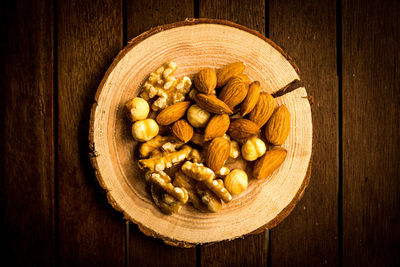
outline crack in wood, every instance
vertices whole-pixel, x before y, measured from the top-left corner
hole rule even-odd
[[[293,91],[300,87],[303,87],[304,85],[304,83],[300,80],[296,79],[282,88],[272,94],[273,97],[275,98],[280,97]]]

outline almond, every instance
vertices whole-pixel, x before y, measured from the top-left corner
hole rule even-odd
[[[285,141],[286,140],[289,133],[290,127],[290,115],[289,111],[285,105],[280,105],[272,115],[266,126],[265,131],[265,136],[267,140],[271,143],[275,145],[282,145]]]
[[[209,146],[207,150],[206,159],[206,165],[215,172],[219,171],[223,166],[228,158],[230,153],[230,141],[222,137],[218,137],[214,139],[213,139]]]
[[[225,85],[229,80],[231,78],[238,75],[242,74],[245,68],[245,64],[242,62],[237,62],[225,66],[218,72],[217,77],[217,87],[221,87]]]
[[[222,115],[216,114],[218,115],[214,115],[208,123],[205,129],[204,138],[205,142],[213,139],[214,138],[218,137],[222,137],[228,129],[230,124],[230,120],[228,115],[226,114],[220,114]]]
[[[175,122],[172,127],[172,133],[179,139],[183,142],[185,143],[189,141],[192,138],[193,134],[193,127],[184,119],[182,119]]]
[[[261,179],[265,178],[271,174],[282,164],[285,159],[287,154],[287,150],[283,148],[279,147],[276,147],[268,151],[260,158],[255,162],[253,169],[253,177],[257,179]]]
[[[214,89],[216,88],[217,78],[216,74],[214,69],[209,68],[205,68],[205,69],[200,70],[197,74],[194,79],[194,84],[197,90],[200,92],[207,94],[211,94]]]
[[[214,95],[209,95],[201,93],[200,93],[195,96],[195,100],[198,105],[205,110],[212,113],[221,114],[232,114],[232,110],[228,107],[226,103],[225,103],[219,99]]]
[[[185,114],[190,105],[190,101],[186,101],[182,102],[179,102],[166,108],[159,113],[156,118],[157,123],[161,125],[168,125],[182,118]]]
[[[245,119],[237,119],[233,121],[232,121],[229,128],[229,133],[231,137],[239,141],[250,137],[258,134],[260,130],[260,129],[256,124],[249,120]]]
[[[234,76],[240,78],[241,80],[247,84],[250,84],[251,82],[250,78],[245,74],[241,74],[236,76]]]
[[[241,103],[245,98],[247,94],[248,90],[248,87],[246,83],[239,77],[233,77],[233,78],[228,81],[228,82],[223,88],[219,96],[219,100],[220,99],[228,105],[230,109],[232,109],[237,105]]]
[[[243,117],[252,111],[253,109],[256,105],[258,101],[260,94],[261,89],[260,82],[256,81],[252,83],[251,83],[246,97],[242,103],[241,105],[240,114]]]
[[[275,105],[275,101],[273,97],[269,94],[264,92],[260,94],[258,101],[256,105],[250,113],[249,115],[249,119],[258,125],[260,128],[263,127],[268,120],[271,116],[274,110]]]

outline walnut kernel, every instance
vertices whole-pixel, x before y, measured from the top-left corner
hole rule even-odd
[[[173,62],[169,62],[158,68],[155,72],[151,73],[149,77],[145,83],[144,83],[142,92],[140,96],[146,100],[148,100],[157,97],[157,98],[153,103],[151,107],[155,111],[166,108],[171,105],[182,101],[185,99],[185,95],[190,91],[192,83],[189,77],[184,76],[184,77],[178,79],[172,76],[177,68],[177,64]]]

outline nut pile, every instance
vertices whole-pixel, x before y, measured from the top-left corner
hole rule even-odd
[[[152,73],[144,84],[140,96],[131,100],[125,105],[127,117],[133,122],[132,135],[137,141],[142,142],[139,148],[140,158],[137,165],[146,172],[144,176],[149,185],[151,196],[156,206],[165,214],[177,213],[184,204],[189,203],[201,212],[218,212],[222,207],[222,201],[226,203],[232,200],[232,195],[240,194],[247,189],[249,178],[262,179],[267,177],[282,164],[288,152],[280,146],[284,143],[289,133],[290,123],[290,115],[286,106],[282,105],[275,109],[275,99],[269,94],[262,91],[259,81],[252,81],[244,74],[245,64],[240,62],[230,64],[217,71],[208,67],[199,71],[192,80],[188,77],[176,78],[173,75],[178,65],[172,62],[165,64]],[[242,169],[229,169],[227,162],[233,162],[240,157],[249,162],[252,171],[249,175]]]

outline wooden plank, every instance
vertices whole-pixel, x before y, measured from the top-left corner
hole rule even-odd
[[[144,0],[138,1],[129,0],[127,3],[127,41],[152,27],[183,20],[187,18],[193,17],[193,1],[188,0],[180,1],[166,1]],[[131,266],[196,266],[196,249],[192,248],[188,249],[178,248],[172,247],[165,244],[161,241],[147,236],[140,232],[137,226],[130,224],[128,260]]]
[[[95,1],[76,1],[60,0],[57,7],[57,42],[58,96],[58,179],[59,201],[59,250],[60,264],[67,266],[111,266],[123,266],[125,259],[125,224],[121,214],[117,212],[108,204],[105,196],[95,177],[93,169],[90,164],[88,153],[88,137],[90,112],[96,90],[105,72],[118,52],[122,47],[122,3],[110,0],[99,3]]]
[[[242,25],[258,31],[263,34],[267,33],[266,32],[265,17],[266,16],[265,9],[266,11],[265,1],[257,0],[242,1],[220,0],[215,1],[211,0],[206,0],[202,1],[199,1],[199,18],[208,18],[223,19],[231,21]]]
[[[314,97],[316,103],[312,106],[313,122],[313,154],[311,179],[303,197],[291,214],[279,225],[271,230],[270,243],[270,260],[272,266],[296,266],[300,265],[317,266],[323,265],[336,266],[338,262],[338,203],[337,199],[339,175],[338,154],[338,86],[336,60],[336,10],[335,1],[284,1],[270,0],[269,11],[270,38],[283,48],[288,54],[294,58],[302,73],[302,79],[309,94]]]
[[[180,248],[167,245],[161,240],[146,236],[140,231],[136,225],[130,224],[129,246],[128,259],[130,267],[131,266],[196,266],[196,248]]]
[[[194,8],[193,1],[190,0],[174,1],[140,0],[127,0],[126,9],[127,7],[127,40],[129,40],[153,27],[161,25],[185,20],[187,18],[194,18]]]
[[[400,266],[400,212],[400,123],[400,93],[400,49],[400,1],[343,1],[343,47],[343,205],[343,266]]]
[[[1,129],[0,140],[0,207],[1,248],[4,262],[8,262],[17,266],[31,265],[44,266],[51,266],[55,263],[54,178],[53,76],[53,1],[14,1],[2,5],[1,18],[1,32],[2,36],[0,52],[1,63],[0,98],[0,125]]]
[[[268,231],[264,232],[256,235],[247,236],[242,239],[235,240],[230,242],[226,241],[209,246],[201,246],[201,266],[231,266],[235,265],[246,266],[262,266],[267,264],[268,238]],[[246,1],[233,1],[221,0],[217,1],[209,0],[204,1],[199,1],[199,17],[223,19],[229,20],[256,30],[265,35],[265,1],[258,0]]]
[[[268,237],[269,231],[265,230],[263,233],[247,236],[242,239],[238,239],[231,241],[224,241],[208,246],[201,246],[201,266],[267,266],[268,248]]]

